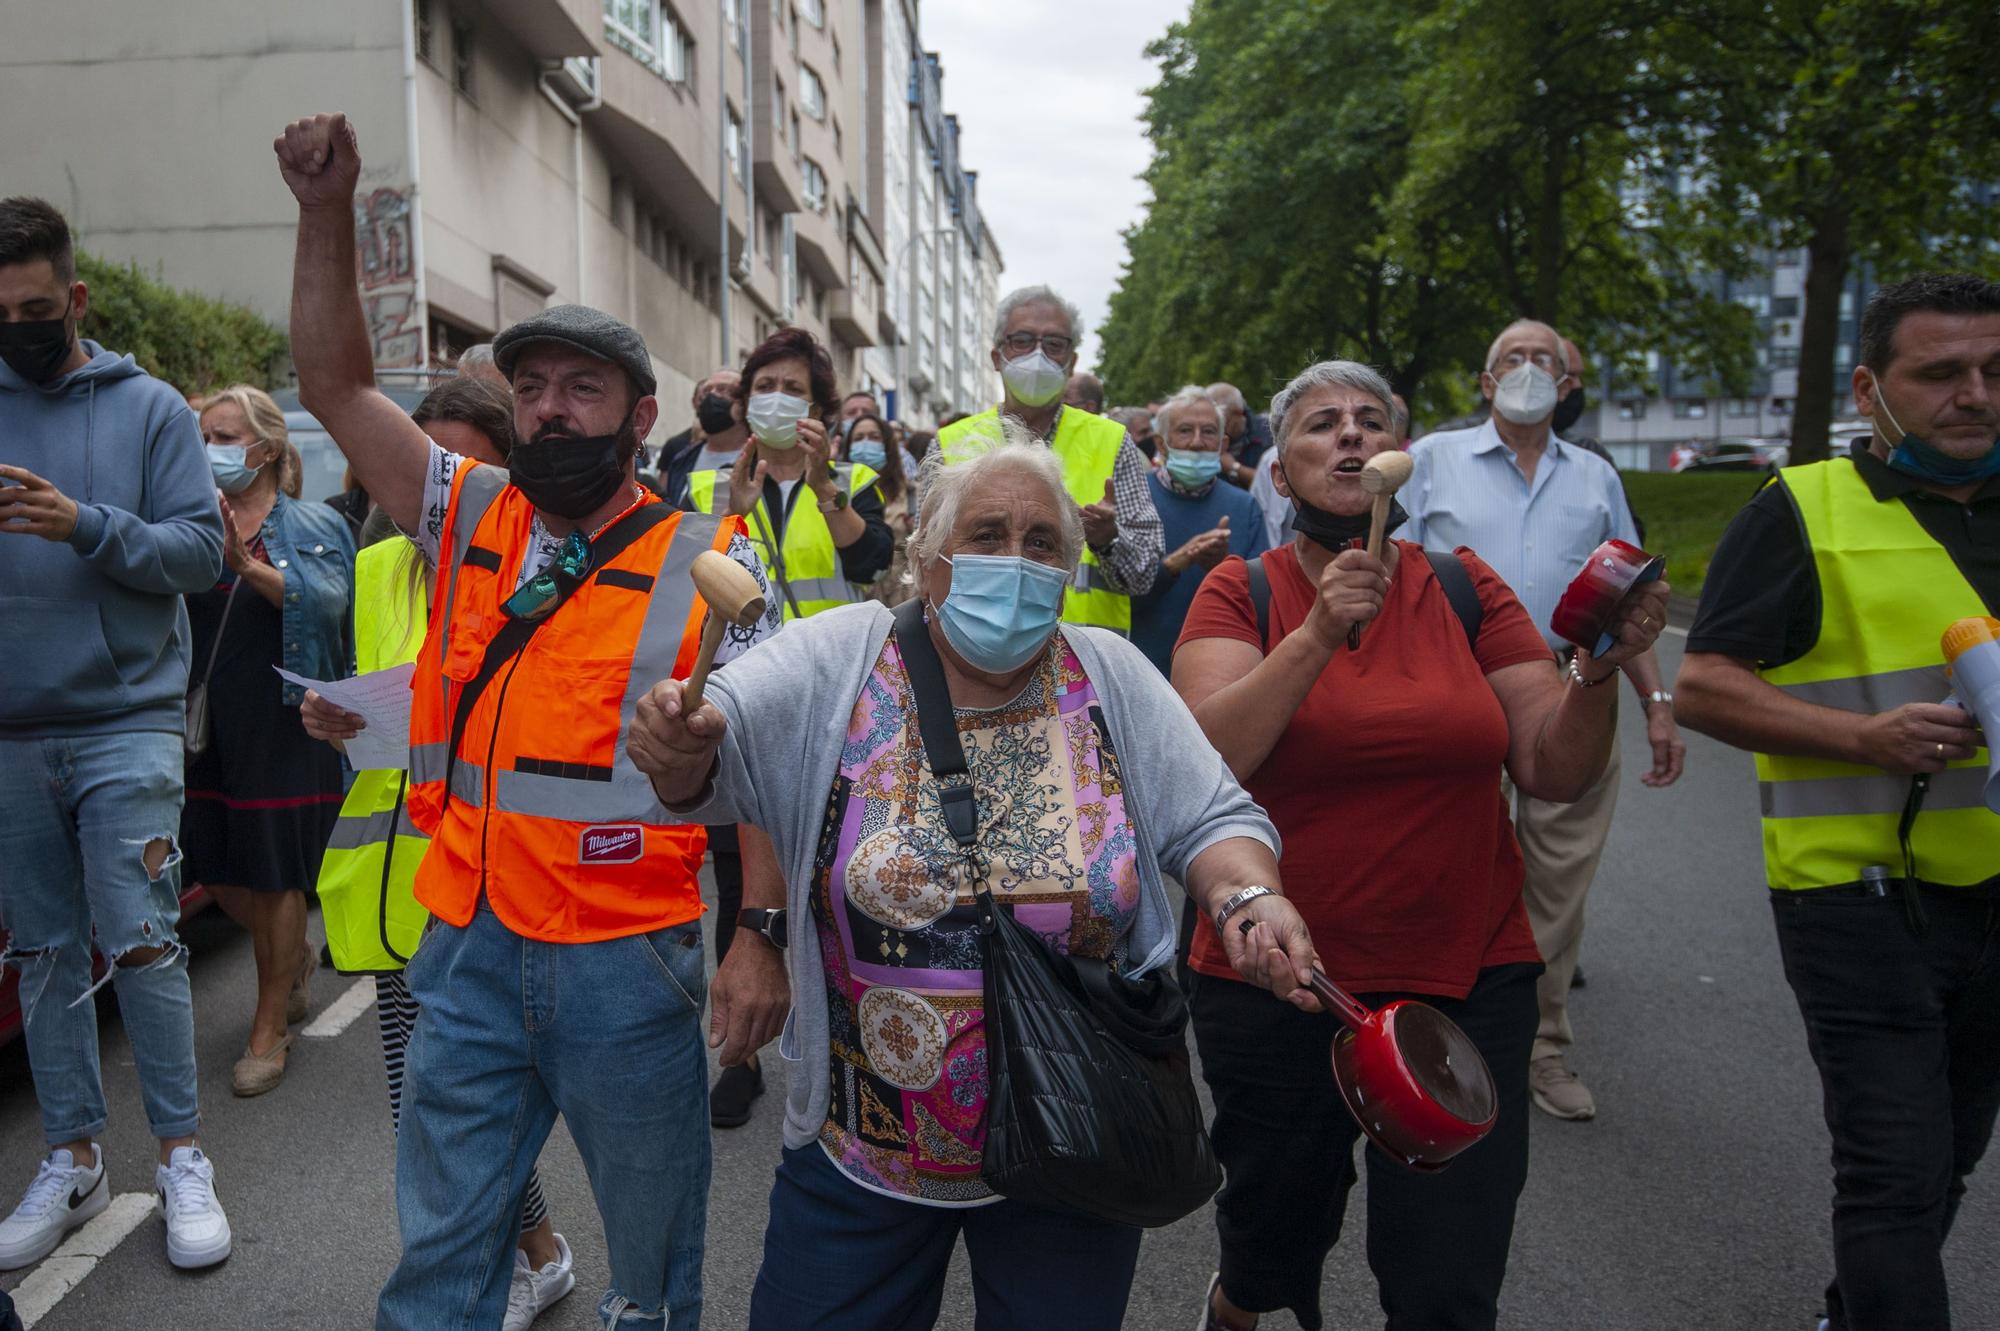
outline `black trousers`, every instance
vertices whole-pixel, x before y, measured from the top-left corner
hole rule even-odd
[[[1971,1173],[1987,1147],[2000,1106],[2000,947],[1995,947],[2000,891],[1984,888],[1922,890],[1929,923],[1920,936],[1911,930],[1899,895],[1875,896],[1857,887],[1771,893],[1784,969],[1803,1016],[1810,1050],[1822,1080],[1825,1119],[1832,1137],[1834,1278],[1825,1295],[1834,1331],[1930,1331],[1951,1326],[1941,1251]]]
[[[717,888],[717,908],[714,926],[714,954],[718,968],[727,953],[737,927],[736,921],[743,901],[743,874],[737,825],[727,824],[708,827],[708,848]]]
[[[1190,1005],[1202,1066],[1217,1111],[1211,1134],[1227,1180],[1216,1202],[1222,1290],[1232,1303],[1250,1312],[1290,1309],[1306,1331],[1321,1328],[1320,1289],[1325,1258],[1340,1236],[1349,1192],[1357,1179],[1355,1145],[1361,1139],[1369,1172],[1367,1254],[1390,1331],[1485,1331],[1495,1326],[1518,1198],[1526,1179],[1528,1156],[1528,1062],[1538,1020],[1535,982],[1543,967],[1531,962],[1488,969],[1463,1001],[1406,994],[1357,994],[1371,1008],[1400,997],[1420,997],[1461,1025],[1492,1070],[1499,1098],[1499,1117],[1490,1134],[1437,1174],[1415,1174],[1367,1144],[1332,1079],[1329,1048],[1340,1026],[1334,1016],[1306,1014],[1245,983],[1195,974]]]

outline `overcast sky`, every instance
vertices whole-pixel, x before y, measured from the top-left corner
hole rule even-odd
[[[1150,157],[1141,126],[1142,91],[1156,81],[1157,67],[1143,56],[1144,47],[1188,10],[1188,0],[922,0],[919,13],[920,45],[941,57],[944,109],[960,119],[960,165],[977,172],[979,205],[1004,259],[1003,289],[1046,282],[1080,306],[1088,329],[1081,365],[1095,364],[1097,337],[1125,255],[1121,231],[1141,216],[1145,188],[1137,178]]]

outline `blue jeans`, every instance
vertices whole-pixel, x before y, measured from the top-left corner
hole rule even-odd
[[[937,1322],[950,1257],[961,1231],[965,1238],[974,1289],[976,1331],[1117,1331],[1122,1322],[1140,1250],[1141,1229],[1002,1200],[975,1208],[946,1208],[919,1204],[875,1193],[845,1177],[816,1143],[784,1151],[772,1191],[763,1263],[754,1286],[750,1331],[925,1331]]]
[[[604,942],[561,945],[525,939],[508,930],[482,902],[468,926],[435,925],[405,973],[419,1011],[408,1054],[397,1153],[397,1201],[403,1254],[378,1301],[377,1331],[487,1331],[503,1317],[526,1181],[560,1112],[588,1171],[605,1230],[612,1278],[599,1312],[605,1326],[666,1326],[683,1331],[699,1328],[706,1200],[711,1171],[706,1058],[700,1014],[706,981],[699,922]]]
[[[10,936],[0,961],[17,967],[26,1042],[46,1139],[51,1146],[101,1134],[107,1123],[98,1052],[92,961],[93,941],[109,963],[136,949],[163,948],[159,959],[139,965],[111,965],[107,979],[114,984],[153,1134],[163,1139],[192,1136],[200,1121],[186,947],[178,940],[179,888],[177,833],[183,797],[181,736],[166,731],[129,733],[0,742],[0,925]],[[157,841],[165,844],[157,872],[149,873],[145,857]]]

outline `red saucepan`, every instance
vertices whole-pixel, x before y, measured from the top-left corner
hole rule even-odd
[[[1332,1048],[1332,1074],[1349,1108],[1365,1133],[1394,1160],[1417,1172],[1436,1172],[1490,1131],[1497,1117],[1497,1092],[1485,1061],[1469,1037],[1439,1010],[1417,1001],[1399,1000],[1371,1012],[1315,968],[1309,988],[1349,1028],[1337,1035]]]
[[[1662,577],[1665,561],[1621,540],[1611,539],[1597,547],[1561,597],[1551,619],[1551,629],[1561,637],[1597,657],[1610,650],[1614,642],[1606,630],[1619,604],[1634,587]]]

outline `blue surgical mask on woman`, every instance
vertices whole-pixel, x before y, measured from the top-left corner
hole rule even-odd
[[[1168,448],[1164,470],[1184,488],[1195,489],[1207,484],[1219,474],[1220,453],[1213,450],[1187,450]]]
[[[849,460],[878,471],[882,470],[886,462],[886,451],[884,443],[879,439],[865,438],[850,441],[848,453]]]
[[[954,570],[950,592],[935,612],[948,642],[961,657],[978,669],[1002,674],[1026,664],[1044,647],[1059,620],[1070,572],[1016,556],[967,555],[945,560]]]
[[[213,478],[218,489],[229,495],[241,493],[254,483],[261,469],[247,465],[247,449],[243,447],[210,443],[205,446]]]

